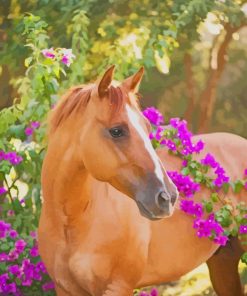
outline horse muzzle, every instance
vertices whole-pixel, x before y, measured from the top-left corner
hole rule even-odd
[[[176,190],[174,193],[170,194],[165,191],[160,191],[156,194],[155,194],[154,198],[151,198],[151,196],[147,197],[143,194],[138,194],[136,201],[137,205],[142,216],[143,216],[151,220],[158,220],[167,217],[169,217],[173,214],[174,210],[174,206],[178,196],[178,194]]]

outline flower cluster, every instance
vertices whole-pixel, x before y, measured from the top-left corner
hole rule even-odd
[[[152,107],[150,107],[146,108],[143,112],[143,114],[150,122],[150,123],[156,126],[160,126],[159,125],[164,123],[164,120],[163,116],[156,108]]]
[[[185,176],[175,171],[169,171],[168,174],[171,179],[176,186],[180,194],[186,197],[193,197],[194,194],[200,190],[200,185],[192,180],[189,176]]]
[[[216,187],[221,188],[224,183],[228,183],[229,181],[229,177],[227,176],[225,171],[210,153],[208,153],[201,161],[202,164],[211,167],[213,170],[214,168],[214,173],[215,173],[217,177],[213,180],[213,183]]]
[[[186,213],[190,215],[194,216],[198,218],[202,217],[203,213],[203,208],[201,204],[197,203],[196,203],[192,200],[181,200],[180,203],[180,209]]]
[[[45,267],[39,256],[36,237],[36,233],[30,233],[29,237],[25,239],[21,238],[17,231],[11,228],[11,225],[0,219],[0,269],[2,269],[1,265],[5,266],[6,268],[5,272],[0,275],[0,295],[8,295],[12,293],[14,295],[25,295],[24,290],[35,283],[45,292],[54,289],[54,285],[50,281]]]
[[[170,119],[170,126],[176,129],[176,138],[180,140],[181,144],[180,153],[185,156],[191,154],[195,153],[199,153],[203,150],[204,146],[204,144],[200,139],[195,145],[192,141],[192,133],[188,130],[187,123],[185,120],[181,120],[178,118],[174,118]],[[168,148],[170,148],[168,143]]]
[[[214,208],[213,204],[217,201],[217,192],[222,188],[225,183],[229,183],[230,180],[222,166],[215,160],[214,156],[209,153],[199,162],[194,160],[191,156],[194,153],[200,153],[204,148],[204,143],[200,140],[194,144],[192,140],[192,133],[188,130],[186,121],[178,118],[172,118],[167,126],[160,126],[163,120],[159,121],[159,118],[163,118],[159,111],[152,107],[145,110],[143,113],[153,125],[154,129],[150,134],[150,138],[152,141],[154,148],[164,145],[171,151],[182,158],[182,173],[172,171],[167,173],[177,187],[182,197],[190,198],[190,200],[184,199],[180,199],[180,209],[187,214],[194,217],[194,227],[197,231],[197,237],[207,237],[214,241],[216,244],[223,245],[227,244],[228,238],[224,232],[224,227],[230,233],[233,228],[228,228],[234,220],[230,218],[231,212],[224,206],[214,214],[212,213]],[[215,191],[212,195],[212,200],[196,203],[193,199],[194,194],[200,191],[200,183]],[[243,218],[243,213],[247,212],[246,207],[240,211],[240,222],[236,222],[239,229],[238,233],[246,236],[247,232],[246,218]],[[247,189],[247,180],[236,181],[237,189],[244,187]],[[207,172],[209,168],[213,171],[216,176],[212,181],[211,175],[207,176]],[[243,174],[247,177],[247,168]],[[192,179],[189,175],[193,177]]]
[[[2,150],[0,150],[0,161],[6,160],[7,161],[12,165],[14,166],[17,165],[21,162],[22,162],[23,158],[17,154],[17,153],[13,151],[9,152],[5,152]]]
[[[31,136],[34,132],[36,128],[37,130],[40,126],[40,122],[38,121],[35,121],[31,122],[25,130],[25,134],[28,136]]]
[[[75,57],[76,56],[72,53],[72,49],[68,49],[64,48],[58,49],[56,50],[52,48],[48,49],[46,49],[42,50],[42,52],[43,56],[49,59],[56,59],[60,61],[67,66],[71,66],[70,65]]]
[[[150,293],[143,291],[140,292],[138,296],[158,296],[158,290],[155,288],[153,288],[150,292]]]
[[[207,219],[199,218],[195,219],[193,227],[198,230],[197,231],[197,236],[200,237],[212,237],[214,242],[217,244],[222,245],[224,246],[227,242],[228,241],[228,237],[224,235],[224,231],[223,227],[219,224],[219,222],[215,220],[214,214],[213,213],[209,215]]]

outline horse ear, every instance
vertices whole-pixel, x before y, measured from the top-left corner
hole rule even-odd
[[[137,93],[139,88],[144,72],[144,67],[141,67],[135,74],[131,76],[126,79],[125,79],[123,83],[128,90],[128,91],[136,93],[136,91]]]
[[[105,96],[112,81],[115,67],[115,65],[112,65],[111,67],[107,69],[99,83],[98,90],[99,95],[102,99]]]

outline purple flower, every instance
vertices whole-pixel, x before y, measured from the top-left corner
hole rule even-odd
[[[8,216],[14,216],[15,213],[14,210],[8,210],[7,215]]]
[[[180,209],[186,213],[192,215],[196,216],[198,218],[202,216],[203,214],[203,209],[201,205],[202,204],[195,203],[191,200],[181,200],[180,203]]]
[[[30,235],[32,238],[37,238],[37,235],[36,231],[32,231],[31,230]]]
[[[150,296],[158,296],[158,290],[155,288],[153,288],[150,292]]]
[[[2,220],[0,220],[0,239],[3,238],[5,238],[6,237],[9,230],[11,229],[10,224],[7,223]]]
[[[44,57],[52,59],[55,57],[55,52],[53,48],[49,48],[51,49],[46,49],[42,50],[42,55],[43,53]]]
[[[10,230],[9,235],[9,237],[13,238],[13,239],[17,237],[18,235],[17,231],[13,230]]]
[[[31,127],[35,129],[39,128],[40,126],[40,122],[38,121],[35,121],[31,122]]]
[[[244,175],[247,176],[247,167],[244,171]]]
[[[5,253],[0,253],[0,262],[3,262],[8,260],[8,255]]]
[[[42,273],[46,274],[47,272],[46,268],[43,262],[41,261],[39,261],[36,265],[37,269],[41,271]]]
[[[200,185],[192,180],[189,176],[185,176],[175,171],[169,171],[168,174],[171,179],[176,186],[179,192],[183,195],[190,198],[191,197],[198,191],[200,190]]]
[[[138,296],[149,296],[147,292],[143,291],[141,291]]]
[[[62,51],[63,56],[62,57],[61,62],[65,64],[67,66],[71,66],[69,65],[73,62],[72,61],[75,57],[76,56],[72,53],[72,49],[67,49],[63,48]]]
[[[247,234],[247,225],[240,225],[239,229],[239,233],[242,234]]]
[[[8,260],[12,262],[16,260],[16,258],[17,260],[19,256],[19,252],[16,250],[12,250],[14,251],[10,251],[8,256]]]
[[[209,152],[205,157],[205,158],[201,160],[201,163],[208,166],[213,167],[211,168],[216,168],[218,164],[215,160],[213,156],[213,154],[212,156]]]
[[[0,161],[4,159],[5,153],[3,150],[0,150]]]
[[[143,114],[150,122],[150,123],[156,126],[157,126],[164,123],[164,119],[162,114],[154,107],[148,107],[150,108],[146,108],[143,112]]]
[[[176,151],[176,144],[171,140],[167,140],[166,145],[171,151]]]
[[[33,128],[29,127],[28,126],[25,130],[25,134],[28,136],[31,136],[32,135],[34,131],[33,132]]]
[[[201,140],[199,140],[196,144],[194,148],[194,150],[196,153],[200,153],[204,148],[204,142]]]
[[[180,119],[178,118],[171,118],[170,121],[170,125],[175,128],[177,128],[179,125]]]
[[[8,161],[13,165],[17,165],[24,159],[20,156],[16,154],[18,153],[14,152],[7,152],[6,154],[5,152],[4,159]]]
[[[6,193],[7,191],[4,187],[0,187],[0,195],[2,195]]]
[[[37,257],[39,255],[38,248],[39,247],[35,246],[31,248],[29,253],[31,253],[29,254],[33,257]]]
[[[42,290],[45,291],[53,290],[55,287],[53,282],[48,282],[42,285]]]
[[[8,267],[8,271],[14,275],[16,275],[16,276],[21,274],[21,271],[19,266],[17,265],[12,265]]]
[[[19,251],[17,252],[22,253],[24,249],[27,244],[23,239],[20,239],[15,242],[15,247],[16,251]]]
[[[25,278],[22,282],[22,286],[31,286],[32,284],[32,279],[28,278]]]
[[[222,246],[225,246],[226,244],[229,239],[227,236],[219,236],[215,238],[214,239],[213,241],[218,244]]]

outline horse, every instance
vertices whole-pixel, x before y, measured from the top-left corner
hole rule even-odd
[[[217,294],[221,296],[243,295],[238,272],[238,263],[243,250],[237,238],[231,238],[225,247],[220,247],[207,238],[198,238],[193,227],[193,218],[179,209],[177,189],[167,174],[167,170],[172,171],[182,169],[181,160],[170,154],[166,148],[154,150],[148,137],[152,126],[140,111],[138,89],[144,73],[143,68],[122,82],[113,81],[114,66],[112,66],[94,83],[72,87],[51,112],[49,130],[47,152],[43,163],[41,180],[42,184],[43,201],[38,230],[38,244],[41,257],[54,284],[57,296],[126,296],[133,295],[134,288],[174,281],[204,262],[208,265],[212,284]],[[247,141],[239,136],[226,133],[212,133],[193,137],[195,141],[203,139],[205,146],[200,158],[210,151],[223,166],[232,179],[240,178],[244,168],[243,160],[246,156]],[[197,201],[209,198],[209,192],[205,187],[194,196]],[[234,205],[243,200],[243,193],[235,194],[231,193],[229,197]]]

